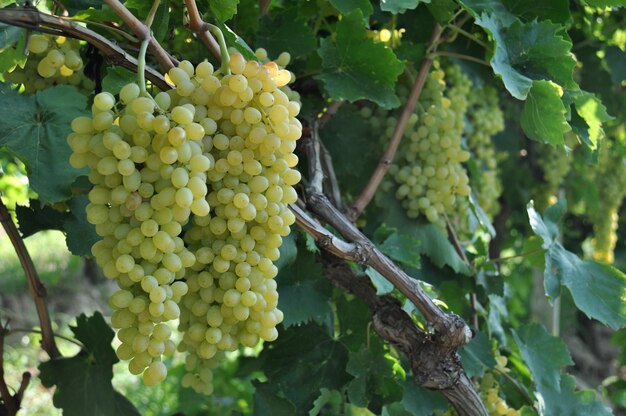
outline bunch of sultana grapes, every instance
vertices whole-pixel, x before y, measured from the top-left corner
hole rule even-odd
[[[616,143],[606,140],[606,147],[601,150],[598,165],[594,179],[599,195],[599,209],[590,210],[590,219],[593,224],[594,236],[592,243],[594,259],[608,263],[614,263],[614,251],[617,241],[617,232],[619,217],[619,209],[626,194],[626,162],[623,155],[619,153],[620,149]]]
[[[496,89],[489,87],[483,87],[470,94],[467,113],[468,122],[465,127],[467,144],[479,169],[478,176],[470,178],[470,183],[475,191],[479,203],[489,217],[495,215],[499,208],[498,199],[503,190],[497,167],[497,156],[492,137],[504,129],[504,117],[499,105]]]
[[[543,177],[544,181],[534,192],[535,205],[542,210],[555,203],[556,203],[558,190],[571,168],[571,156],[561,147],[542,145],[537,161],[543,172]]]
[[[445,229],[445,216],[456,212],[459,197],[466,197],[470,195],[469,179],[461,163],[468,160],[469,153],[461,148],[461,136],[463,129],[463,119],[467,106],[466,96],[471,86],[468,78],[452,73],[458,80],[456,84],[447,89],[444,80],[444,70],[437,69],[429,74],[417,108],[418,119],[413,129],[407,131],[408,140],[402,143],[397,159],[390,172],[398,186],[396,197],[401,201],[409,217],[414,218],[423,215],[429,221]]]
[[[89,180],[95,185],[90,193],[86,216],[103,239],[93,246],[92,252],[108,278],[115,279],[121,288],[111,296],[110,304],[116,310],[111,320],[121,344],[117,351],[121,359],[130,360],[129,369],[134,374],[143,373],[145,384],[150,385],[163,381],[167,372],[161,356],[174,353],[170,323],[178,319],[183,336],[177,350],[187,352],[185,385],[207,394],[211,394],[211,371],[225,352],[234,350],[241,344],[252,347],[261,340],[272,341],[277,337],[276,325],[282,321],[282,312],[277,309],[276,268],[272,263],[279,258],[279,247],[296,219],[286,205],[298,199],[293,187],[301,178],[296,166],[295,142],[301,135],[301,125],[296,118],[301,105],[290,100],[279,88],[289,82],[289,74],[272,63],[261,65],[255,61],[246,62],[239,53],[230,57],[230,74],[217,74],[207,61],[195,67],[185,60],[167,74],[176,87],[153,98],[143,94],[135,83],[121,89],[119,102],[108,92],[95,97],[91,118],[81,117],[74,120],[68,142],[74,152],[69,162],[75,167],[90,166]]]
[[[33,34],[30,38],[28,49],[30,53],[23,68],[18,66],[3,74],[5,81],[24,86],[24,93],[31,93],[42,90],[52,85],[63,84],[70,84],[91,91],[96,85],[82,73],[83,62],[79,52],[80,44],[78,40],[60,36],[54,36],[47,34]]]

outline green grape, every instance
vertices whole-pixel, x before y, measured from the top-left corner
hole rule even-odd
[[[626,194],[626,164],[618,141],[605,140],[606,147],[601,149],[597,169],[594,173],[595,186],[599,194],[599,209],[590,210],[590,219],[593,224],[594,236],[592,240],[593,254],[593,259],[612,264],[614,260],[614,251],[617,241],[617,232],[619,217],[619,209]]]
[[[475,190],[478,201],[483,210],[492,218],[499,209],[498,199],[502,191],[502,186],[497,168],[498,156],[492,141],[492,137],[504,129],[504,118],[503,113],[499,106],[497,93],[495,89],[490,87],[483,87],[470,93],[467,114],[468,122],[465,127],[467,143],[478,168],[477,175],[470,178],[471,188]]]
[[[15,84],[22,85],[24,93],[33,93],[53,85],[64,84],[76,85],[90,92],[95,87],[94,83],[82,73],[83,63],[79,53],[80,42],[74,39],[46,34],[32,34],[28,46],[30,53],[23,67],[17,66],[3,74],[4,79]]]
[[[79,117],[73,121],[68,143],[74,152],[91,171],[89,177],[95,188],[89,193],[88,218],[102,239],[92,246],[92,252],[107,277],[116,281],[120,289],[111,296],[110,304],[114,311],[112,323],[122,344],[118,350],[119,358],[129,361],[129,372],[142,375],[147,386],[159,383],[167,374],[161,358],[174,350],[170,341],[172,321],[178,320],[183,339],[177,349],[187,353],[185,385],[205,394],[211,394],[211,369],[229,352],[243,345],[254,348],[261,340],[274,341],[278,334],[276,327],[282,320],[274,278],[278,272],[274,263],[280,256],[279,247],[296,219],[287,206],[298,198],[293,186],[301,180],[293,153],[302,128],[296,117],[301,105],[288,97],[296,95],[283,85],[285,75],[274,63],[248,62],[237,52],[230,59],[232,75],[216,76],[209,63],[202,63],[195,68],[185,60],[167,74],[176,87],[156,101],[142,95],[136,83],[121,88],[119,102],[111,101],[112,95],[103,92],[95,97],[91,118]],[[271,96],[264,106],[259,98],[263,93]]]

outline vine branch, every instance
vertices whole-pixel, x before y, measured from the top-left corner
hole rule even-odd
[[[370,202],[392,163],[406,128],[409,119],[415,108],[417,102],[421,93],[433,61],[431,56],[428,53],[423,59],[420,69],[412,88],[408,99],[399,118],[396,126],[388,145],[375,170],[364,188],[354,203],[350,208],[350,218],[355,221],[365,209]],[[436,24],[430,39],[429,44],[433,46],[442,34],[442,27],[438,24]]]
[[[2,400],[2,405],[0,405],[0,413],[4,414],[3,409],[8,416],[15,416],[20,408],[24,393],[31,379],[31,372],[24,372],[18,389],[15,394],[11,394],[4,378],[4,338],[9,332],[6,326],[0,323],[0,397]]]
[[[189,15],[189,22],[188,27],[206,46],[214,57],[219,61],[221,61],[221,56],[219,44],[209,31],[208,23],[204,22],[198,10],[195,0],[185,0],[185,6]]]
[[[121,66],[135,72],[138,68],[138,62],[134,57],[127,53],[120,47],[101,35],[74,22],[69,20],[41,12],[36,9],[28,8],[20,8],[6,9],[0,9],[0,22],[28,29],[37,30],[58,35],[67,35],[84,40],[98,49],[104,56],[108,63]],[[146,66],[145,71],[146,76],[151,82],[162,90],[166,90],[170,88],[165,79],[161,74],[150,67]]]
[[[34,300],[41,328],[42,336],[42,347],[48,354],[52,358],[56,358],[61,355],[56,345],[47,306],[46,296],[47,292],[39,277],[29,253],[20,234],[11,217],[8,210],[0,198],[0,221],[14,247],[26,276],[29,289]]]
[[[155,39],[152,35],[150,28],[138,19],[118,0],[104,0],[105,3],[114,11],[116,15],[120,17],[137,37],[141,40],[149,39],[148,49],[155,58],[161,67],[165,72],[174,67],[174,64],[170,58],[170,56]]]

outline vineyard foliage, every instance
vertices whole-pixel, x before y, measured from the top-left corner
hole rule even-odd
[[[62,230],[71,253],[94,260],[111,288],[109,307],[90,316],[80,315],[69,329],[82,350],[74,356],[59,356],[47,347],[36,373],[44,387],[54,388],[53,405],[67,415],[253,414],[258,415],[605,415],[626,413],[626,251],[623,201],[626,196],[626,3],[622,0],[372,0],[321,0],[117,1],[65,0],[26,2],[3,0],[0,4],[0,204],[24,239],[44,230]],[[8,394],[19,389],[0,380],[0,415],[30,404]],[[119,360],[139,384],[133,392],[114,388],[113,369]],[[12,329],[0,312],[0,342]],[[59,327],[69,325],[53,315]]]

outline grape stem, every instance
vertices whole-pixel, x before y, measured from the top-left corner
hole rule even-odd
[[[146,89],[145,72],[146,61],[145,56],[146,58],[146,53],[149,43],[149,39],[144,39],[141,44],[138,56],[138,63],[137,67],[138,83],[140,90],[140,94],[147,97],[148,93]]]
[[[455,24],[451,24],[446,26],[446,28],[450,30],[458,33],[464,36],[470,40],[476,43],[488,51],[491,51],[491,46],[488,44],[479,39],[471,33],[463,29]]]
[[[4,362],[3,358],[4,350],[4,338],[9,332],[6,324],[4,325],[0,322],[0,398],[2,399],[2,403],[0,406],[0,410],[5,410],[8,416],[15,416],[19,411],[24,394],[32,376],[30,372],[27,371],[22,374],[22,378],[18,389],[15,394],[11,394],[4,378]]]
[[[136,36],[143,41],[147,39],[149,43],[148,49],[158,62],[164,71],[167,71],[175,66],[174,62],[170,58],[170,56],[156,40],[151,34],[150,28],[139,20],[118,0],[103,0],[129,27]]]
[[[52,358],[60,357],[61,355],[56,345],[51,325],[51,320],[48,312],[46,299],[47,295],[46,289],[39,277],[31,257],[18,230],[1,198],[0,200],[0,221],[8,236],[17,254],[26,276],[29,289],[34,300],[42,333],[42,347],[48,354]]]
[[[204,22],[198,10],[195,0],[185,0],[185,6],[189,15],[189,20],[188,27],[205,45],[216,59],[221,60],[220,47],[218,43],[209,31],[208,23]]]
[[[411,116],[421,93],[433,61],[431,56],[428,53],[423,59],[419,73],[411,90],[410,95],[404,107],[388,145],[375,170],[364,188],[354,203],[350,208],[349,216],[353,221],[357,219],[370,202],[392,163]],[[434,45],[442,34],[443,30],[439,24],[436,24],[432,33],[429,45]]]
[[[11,333],[23,333],[42,334],[42,331],[37,329],[17,328],[11,328],[6,332]],[[76,345],[82,349],[86,349],[84,345],[79,341],[75,339],[68,337],[55,333],[53,333],[54,337],[67,341]]]
[[[438,56],[453,58],[465,60],[480,64],[486,66],[490,67],[491,65],[490,63],[484,60],[474,57],[468,55],[451,52],[443,51],[438,51],[431,54],[431,59]]]
[[[207,24],[207,26],[217,39],[219,45],[221,64],[220,70],[223,75],[230,75],[230,71],[229,64],[230,58],[227,46],[225,40],[224,36],[220,28],[216,26],[211,24]]]

